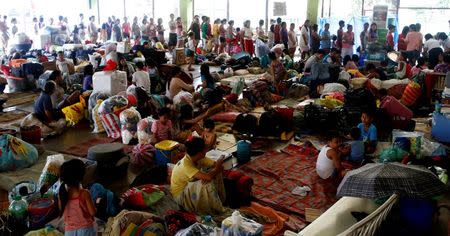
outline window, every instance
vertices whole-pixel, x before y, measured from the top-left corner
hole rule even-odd
[[[444,9],[440,10],[436,9],[429,10],[419,9],[405,9],[399,8],[399,32],[404,26],[416,23],[421,23],[421,33],[424,35],[430,33],[434,35],[438,32],[448,32],[448,17],[450,14],[450,9]]]
[[[144,15],[146,15],[149,17],[153,17],[153,0],[126,0],[126,9],[125,7],[127,17],[130,19],[134,18],[136,15],[139,19],[139,23],[141,23],[141,21]]]
[[[179,16],[179,0],[163,0],[165,1],[159,0],[155,0],[154,2],[155,6],[155,10],[154,15],[155,13],[155,19],[161,18],[163,19],[163,23],[166,28],[167,31],[168,29],[168,23],[170,19],[170,14],[174,13],[175,17]]]
[[[401,8],[450,8],[450,1],[446,0],[427,0],[425,5],[423,0],[402,0],[404,1],[400,1]]]
[[[265,1],[257,0],[229,0],[229,6],[230,20],[234,20],[235,24],[235,27],[243,28],[243,22],[250,19],[251,24],[251,28],[255,29],[258,25],[259,20],[265,20],[266,5]]]
[[[114,16],[122,21],[123,21],[124,13],[124,1],[122,0],[99,0],[100,14],[100,18],[101,22],[106,22],[108,18],[109,17]],[[76,1],[71,1],[74,2]],[[128,3],[127,6],[129,5]]]
[[[211,18],[211,23],[217,18],[224,19],[222,18],[227,18],[227,0],[195,0],[194,3],[195,4],[194,9],[194,15],[196,15],[203,16],[203,15],[207,16]]]
[[[298,26],[302,25],[306,19],[307,11],[307,0],[269,0],[269,20],[281,17],[284,22],[285,20],[288,24],[291,23],[295,23],[297,27]],[[276,15],[275,8],[275,4],[277,4],[278,3],[285,3],[286,9],[286,14],[282,15]]]

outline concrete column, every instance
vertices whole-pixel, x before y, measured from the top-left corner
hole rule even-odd
[[[180,6],[179,7],[180,17],[181,17],[183,21],[183,25],[185,26],[185,30],[187,30],[189,27],[191,22],[192,22],[194,14],[193,15],[194,5],[194,0],[180,0],[179,2]]]
[[[307,19],[309,19],[310,20],[312,24],[317,24],[318,20],[319,6],[319,0],[307,0]]]

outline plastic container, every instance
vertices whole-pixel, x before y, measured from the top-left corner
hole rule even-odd
[[[251,142],[247,140],[241,140],[237,142],[237,158],[238,164],[244,164],[250,161],[251,155]]]
[[[155,151],[156,164],[159,166],[164,166],[171,162],[172,152],[179,144],[178,142],[170,140],[165,140],[155,144],[156,152]]]
[[[42,198],[44,199],[38,199],[31,202],[28,207],[28,211],[30,219],[29,220],[30,228],[34,229],[38,229],[44,227],[47,222],[51,220],[54,215],[54,202],[52,199],[48,199]]]
[[[20,127],[20,131],[21,137],[22,140],[31,144],[41,144],[41,139],[42,137],[41,128],[38,126],[33,125],[35,126],[24,127]]]
[[[438,113],[434,112],[433,114],[432,121],[432,128],[431,133],[433,138],[440,142],[450,143],[450,131],[449,133],[450,127],[450,117],[446,114]]]

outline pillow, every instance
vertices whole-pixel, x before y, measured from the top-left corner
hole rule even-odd
[[[251,73],[247,70],[245,69],[241,69],[234,72],[235,75],[242,75],[240,76],[244,75],[247,75]]]
[[[350,80],[350,83],[353,88],[353,89],[357,89],[365,87],[364,86],[364,85],[368,79],[364,77],[359,77],[361,78],[354,78]]]

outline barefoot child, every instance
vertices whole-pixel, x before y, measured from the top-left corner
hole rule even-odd
[[[364,111],[361,116],[361,119],[362,123],[361,123],[357,126],[360,130],[361,131],[361,135],[360,140],[364,141],[365,148],[365,152],[370,154],[374,152],[376,148],[377,142],[377,129],[373,123],[372,125],[373,119],[373,113],[368,111]]]
[[[186,51],[186,57],[188,58],[189,62],[188,69],[189,71],[193,71],[192,65],[194,62],[195,51],[197,46],[197,43],[195,39],[195,35],[193,32],[189,32],[188,37],[189,37],[188,40]]]
[[[341,143],[341,138],[336,134],[332,134],[328,139],[327,145],[322,148],[318,156],[316,164],[316,171],[320,178],[327,179],[333,176],[337,176],[342,177],[344,176],[346,172],[341,163],[341,153],[339,150]]]

